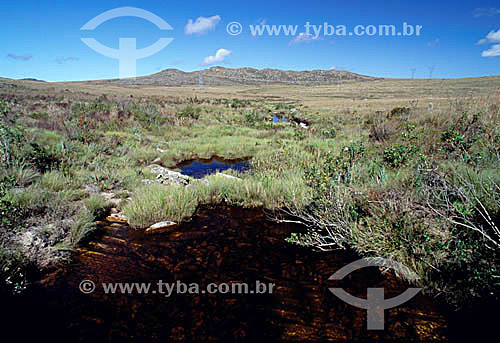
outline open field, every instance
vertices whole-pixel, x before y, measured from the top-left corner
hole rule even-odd
[[[159,86],[122,86],[97,82],[58,82],[50,83],[27,81],[17,81],[0,78],[0,82],[27,86],[32,89],[39,89],[49,92],[60,92],[67,89],[73,91],[86,93],[97,96],[106,93],[123,96],[130,95],[138,96],[187,97],[196,96],[209,99],[237,97],[242,99],[255,98],[263,98],[269,100],[278,99],[282,101],[302,101],[304,105],[310,106],[314,111],[325,107],[337,109],[341,105],[353,105],[348,101],[363,101],[364,103],[356,103],[357,106],[366,106],[387,105],[391,101],[403,101],[419,99],[423,102],[432,101],[441,101],[448,102],[450,98],[491,95],[500,87],[500,75],[491,77],[455,79],[382,79],[366,82],[348,82],[330,86],[299,86],[279,85],[257,86],[251,85],[229,86],[211,86],[201,89],[196,86],[163,87]]]
[[[15,287],[22,288],[26,264],[43,269],[64,261],[112,207],[123,213],[132,227],[143,229],[156,222],[189,220],[199,204],[228,204],[246,207],[265,207],[277,221],[290,220],[304,223],[304,231],[291,236],[287,241],[321,250],[352,249],[364,256],[388,257],[404,263],[420,276],[419,285],[435,296],[458,305],[478,298],[498,295],[500,241],[500,77],[449,80],[381,80],[345,83],[333,86],[265,86],[177,87],[105,85],[88,82],[49,83],[0,79],[0,156],[2,164],[0,193],[2,217],[0,229],[1,257],[6,276]],[[202,180],[191,180],[188,187],[175,184],[144,184],[144,179],[153,179],[151,164],[173,169],[181,161],[215,156],[226,159],[250,158],[251,170],[243,174],[233,173],[239,180],[211,175]],[[287,117],[287,122],[272,122],[273,115]]]

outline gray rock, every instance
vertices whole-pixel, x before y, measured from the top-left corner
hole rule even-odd
[[[162,184],[175,184],[185,186],[189,184],[192,180],[192,178],[188,176],[182,174],[157,165],[152,165],[148,167],[152,173],[156,175],[156,182]]]
[[[92,184],[87,184],[89,185],[85,185],[84,189],[90,193],[96,193],[100,192],[100,190],[99,186]]]
[[[23,193],[25,189],[21,187],[16,187],[12,189],[11,192],[13,194],[19,194]]]

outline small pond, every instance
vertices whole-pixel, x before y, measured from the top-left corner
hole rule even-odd
[[[272,119],[273,121],[273,123],[284,122],[289,122],[289,121],[286,117],[282,117],[275,114]]]
[[[231,169],[240,172],[246,172],[249,168],[249,161],[246,159],[242,159],[228,160],[216,157],[209,159],[198,159],[185,161],[174,167],[178,168],[182,174],[196,178],[202,178],[208,175],[216,173],[217,171],[222,172],[228,169]]]

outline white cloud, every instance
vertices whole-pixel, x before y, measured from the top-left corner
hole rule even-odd
[[[14,60],[27,61],[31,59],[32,59],[32,55],[18,55],[11,53],[9,53],[6,57]]]
[[[482,57],[495,57],[500,56],[500,44],[495,44],[489,49],[482,52]]]
[[[499,43],[500,43],[500,29],[497,30],[499,31],[490,31],[486,37],[478,41],[477,44]]]
[[[212,30],[214,30],[217,24],[221,21],[221,17],[218,15],[210,17],[199,17],[193,23],[193,19],[189,19],[185,27],[184,31],[186,35],[200,34],[205,34]]]
[[[303,43],[308,43],[314,41],[318,41],[323,40],[323,37],[318,37],[314,36],[311,34],[307,34],[302,32],[289,42],[289,45],[295,45]]]
[[[493,16],[500,15],[500,8],[476,8],[474,11],[474,17],[479,18],[477,17],[489,16]]]
[[[63,64],[67,62],[70,62],[79,61],[79,59],[78,57],[70,56],[68,57],[57,57],[55,61],[55,62],[59,64]]]
[[[427,43],[428,46],[432,48],[434,48],[440,43],[440,39],[438,38],[435,39]]]
[[[209,56],[205,57],[201,65],[204,66],[210,65],[216,63],[220,63],[224,61],[226,57],[227,57],[233,53],[229,50],[222,48],[218,49],[215,55],[216,56]]]
[[[343,71],[348,71],[347,68],[348,67],[340,66],[334,66],[330,68],[330,70]]]

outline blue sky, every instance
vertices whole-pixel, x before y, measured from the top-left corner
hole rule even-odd
[[[318,0],[284,2],[255,0],[250,2],[228,1],[172,1],[164,0],[146,1],[57,1],[42,1],[3,2],[0,6],[0,25],[2,41],[0,48],[0,76],[12,78],[32,77],[52,81],[101,79],[118,77],[118,60],[103,56],[85,45],[80,38],[91,37],[110,48],[118,48],[119,37],[136,37],[138,49],[146,47],[163,37],[175,38],[166,48],[155,54],[137,61],[137,75],[146,75],[168,68],[176,68],[191,72],[214,64],[232,68],[244,67],[304,70],[338,68],[362,74],[384,77],[411,77],[413,67],[417,78],[428,77],[431,67],[435,78],[448,78],[496,75],[500,74],[500,26],[500,2],[496,1],[434,1],[407,2],[388,0],[361,1],[357,0],[344,1]],[[349,32],[357,25],[395,25],[398,31],[404,22],[414,26],[422,25],[420,36],[325,36],[296,38],[304,29],[306,21],[318,26],[326,22],[332,25],[345,25]],[[96,16],[106,11],[123,6],[134,6],[154,13],[172,26],[173,30],[163,31],[142,18],[128,17],[115,18],[101,24],[93,31],[79,30],[83,25]],[[249,26],[260,24],[271,25],[298,25],[297,36],[270,36],[252,37]],[[243,30],[239,36],[228,35],[226,27],[232,21],[241,23]]]

